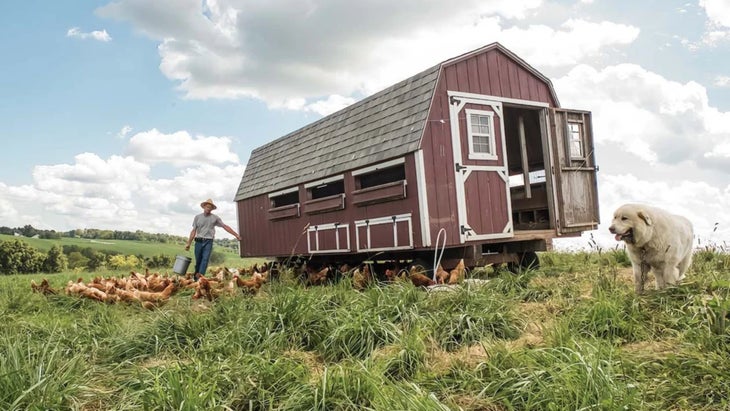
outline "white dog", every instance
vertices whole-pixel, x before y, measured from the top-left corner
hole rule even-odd
[[[674,284],[683,279],[692,259],[693,229],[691,222],[684,217],[672,214],[658,208],[639,204],[624,204],[616,210],[609,231],[614,234],[617,241],[624,240],[632,264],[635,282],[635,287],[637,294],[643,292],[646,275],[651,268],[655,277],[656,288],[661,289],[670,284]]]

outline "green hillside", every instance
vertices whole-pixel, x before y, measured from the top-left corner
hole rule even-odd
[[[141,255],[145,257],[150,257],[162,254],[171,256],[182,255],[192,257],[192,251],[188,252],[184,251],[184,243],[156,243],[143,241],[123,240],[103,240],[79,238],[69,238],[65,237],[58,239],[47,239],[20,237],[0,234],[0,241],[5,241],[20,240],[41,251],[46,252],[54,245],[64,246],[75,245],[81,247],[88,247],[102,251],[111,251],[127,255]],[[215,251],[224,253],[226,258],[224,264],[232,266],[243,264],[244,260],[239,257],[237,251],[226,247],[216,246]]]

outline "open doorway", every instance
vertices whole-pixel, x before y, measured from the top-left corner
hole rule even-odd
[[[515,231],[522,230],[540,230],[554,228],[551,217],[552,211],[549,205],[549,187],[546,177],[545,155],[546,149],[543,145],[544,139],[542,135],[541,117],[542,109],[537,108],[510,106],[504,105],[504,122],[506,147],[509,170],[509,180],[513,222]]]

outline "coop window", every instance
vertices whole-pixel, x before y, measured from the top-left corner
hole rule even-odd
[[[364,189],[368,188],[405,180],[405,168],[404,164],[400,164],[376,170],[356,176],[356,189]]]
[[[281,192],[270,196],[270,208],[276,208],[299,203],[299,196],[298,189],[293,189],[292,191],[286,192]]]
[[[485,159],[490,160],[497,159],[495,143],[493,112],[489,111],[466,109],[466,113],[468,141],[469,145],[469,159]]]
[[[574,159],[581,159],[585,157],[584,150],[583,133],[583,124],[578,122],[568,122],[568,142],[570,157]]]
[[[308,197],[309,200],[313,200],[333,196],[344,193],[344,179],[341,175],[336,177],[304,185],[307,189]]]

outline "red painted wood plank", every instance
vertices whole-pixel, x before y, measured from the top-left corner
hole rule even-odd
[[[487,95],[494,95],[491,89],[491,86],[489,80],[489,72],[488,68],[487,55],[484,53],[477,55],[477,60],[479,80],[479,93]]]
[[[487,56],[489,75],[490,89],[492,90],[492,94],[496,96],[503,96],[503,94],[500,79],[500,70],[497,51],[489,51]]]

